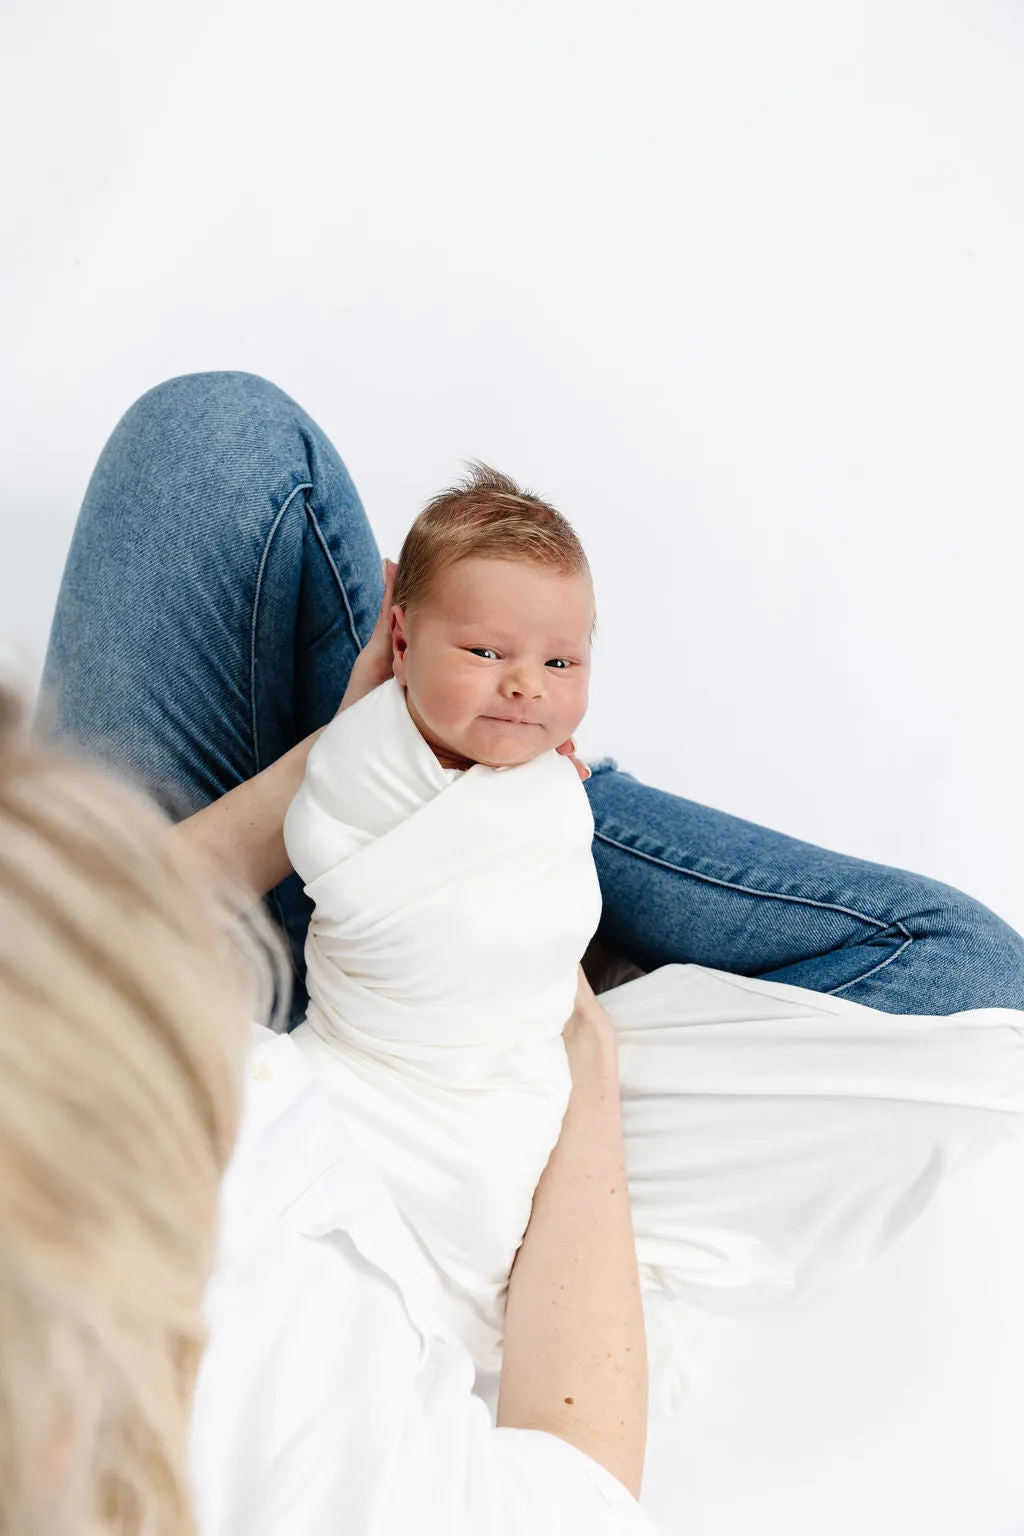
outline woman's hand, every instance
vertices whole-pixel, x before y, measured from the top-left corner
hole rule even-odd
[[[385,588],[375,627],[365,647],[360,651],[351,671],[349,682],[337,713],[355,703],[393,676],[393,647],[390,625],[393,587],[398,564],[386,558],[383,563],[385,578]],[[569,756],[582,782],[590,777],[590,770],[584,762],[575,756],[575,741],[571,738],[554,749],[561,755]]]
[[[597,1078],[617,1083],[619,1074],[618,1045],[613,1020],[594,994],[581,964],[578,968],[578,984],[574,1009],[562,1032],[574,1087],[585,1078]]]
[[[571,738],[554,749],[558,754],[569,756],[580,777],[581,781],[585,782],[591,775],[591,771],[587,765],[575,755],[575,741]]]
[[[393,588],[397,566],[395,562],[384,559],[385,589],[375,626],[368,641],[357,657],[350,674],[349,682],[337,713],[355,703],[393,676],[393,646],[390,627]]]

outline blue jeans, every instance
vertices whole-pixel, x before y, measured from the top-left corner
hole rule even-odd
[[[147,787],[175,818],[187,815],[263,769],[335,713],[355,657],[374,626],[383,590],[379,552],[355,487],[334,446],[294,401],[266,380],[236,371],[174,378],[143,395],[116,426],[92,476],[67,560],[50,639],[41,695],[44,724]],[[983,1005],[1024,1008],[1024,940],[992,911],[954,888],[915,874],[835,853],[642,784],[610,758],[601,758],[586,786],[595,821],[594,853],[605,907],[598,936],[605,947],[647,971],[669,962],[689,962],[837,994],[887,1012],[943,1014]],[[294,874],[267,898],[291,944],[296,980],[292,1022],[305,1013],[303,944],[311,906]]]

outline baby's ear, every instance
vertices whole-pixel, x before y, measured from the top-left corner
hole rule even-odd
[[[390,621],[390,635],[393,659],[392,664],[393,675],[401,684],[405,685],[405,654],[407,647],[407,642],[404,626],[405,615],[400,605],[395,605],[392,610]]]

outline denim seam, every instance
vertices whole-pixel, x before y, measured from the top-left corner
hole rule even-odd
[[[293,488],[284,502],[268,531],[258,570],[252,608],[250,642],[250,706],[255,767],[257,772],[261,771],[261,763],[256,708],[256,638],[258,613],[264,574],[272,543],[282,519],[297,495],[312,488],[311,483],[301,483]]]
[[[863,974],[830,990],[827,995],[835,995],[869,978],[889,965],[895,960],[899,958],[913,942],[913,937],[908,935],[904,944],[890,956]],[[906,934],[906,930],[900,922],[899,927]]]
[[[840,905],[786,894],[761,890],[700,873],[641,851],[595,830],[595,837],[602,842],[659,866],[703,882],[765,899],[784,901],[849,915],[881,930],[895,926],[906,938],[898,950],[863,974],[821,995],[835,995],[867,979],[898,959],[914,941],[901,919],[886,923]]]
[[[906,934],[906,930],[899,920],[881,921],[841,905],[788,894],[757,889],[704,874],[639,850],[595,830],[595,837],[599,840],[633,855],[673,871],[707,883],[770,900],[776,900],[818,908],[848,915],[882,930],[888,927],[897,926]]]
[[[352,637],[358,652],[363,646],[357,631],[351,606],[343,578],[330,550],[314,509],[307,504],[306,511],[324,554],[333,573],[339,590],[348,620]]]

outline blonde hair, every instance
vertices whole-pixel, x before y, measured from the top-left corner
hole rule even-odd
[[[23,734],[23,711],[9,691],[0,690],[0,1536],[94,1532],[122,1536],[185,1536],[193,1531],[187,1462],[188,1422],[194,1378],[203,1345],[202,1296],[214,1253],[219,1181],[234,1145],[239,1113],[242,1064],[251,1020],[279,1017],[287,999],[287,961],[264,911],[199,867],[161,813],[136,790]]]
[[[584,548],[568,520],[550,504],[491,466],[475,459],[466,461],[470,471],[462,481],[432,497],[416,518],[402,544],[391,600],[413,614],[427,603],[439,575],[469,557],[499,558],[527,564],[536,564],[566,575],[584,574],[593,583]]]

